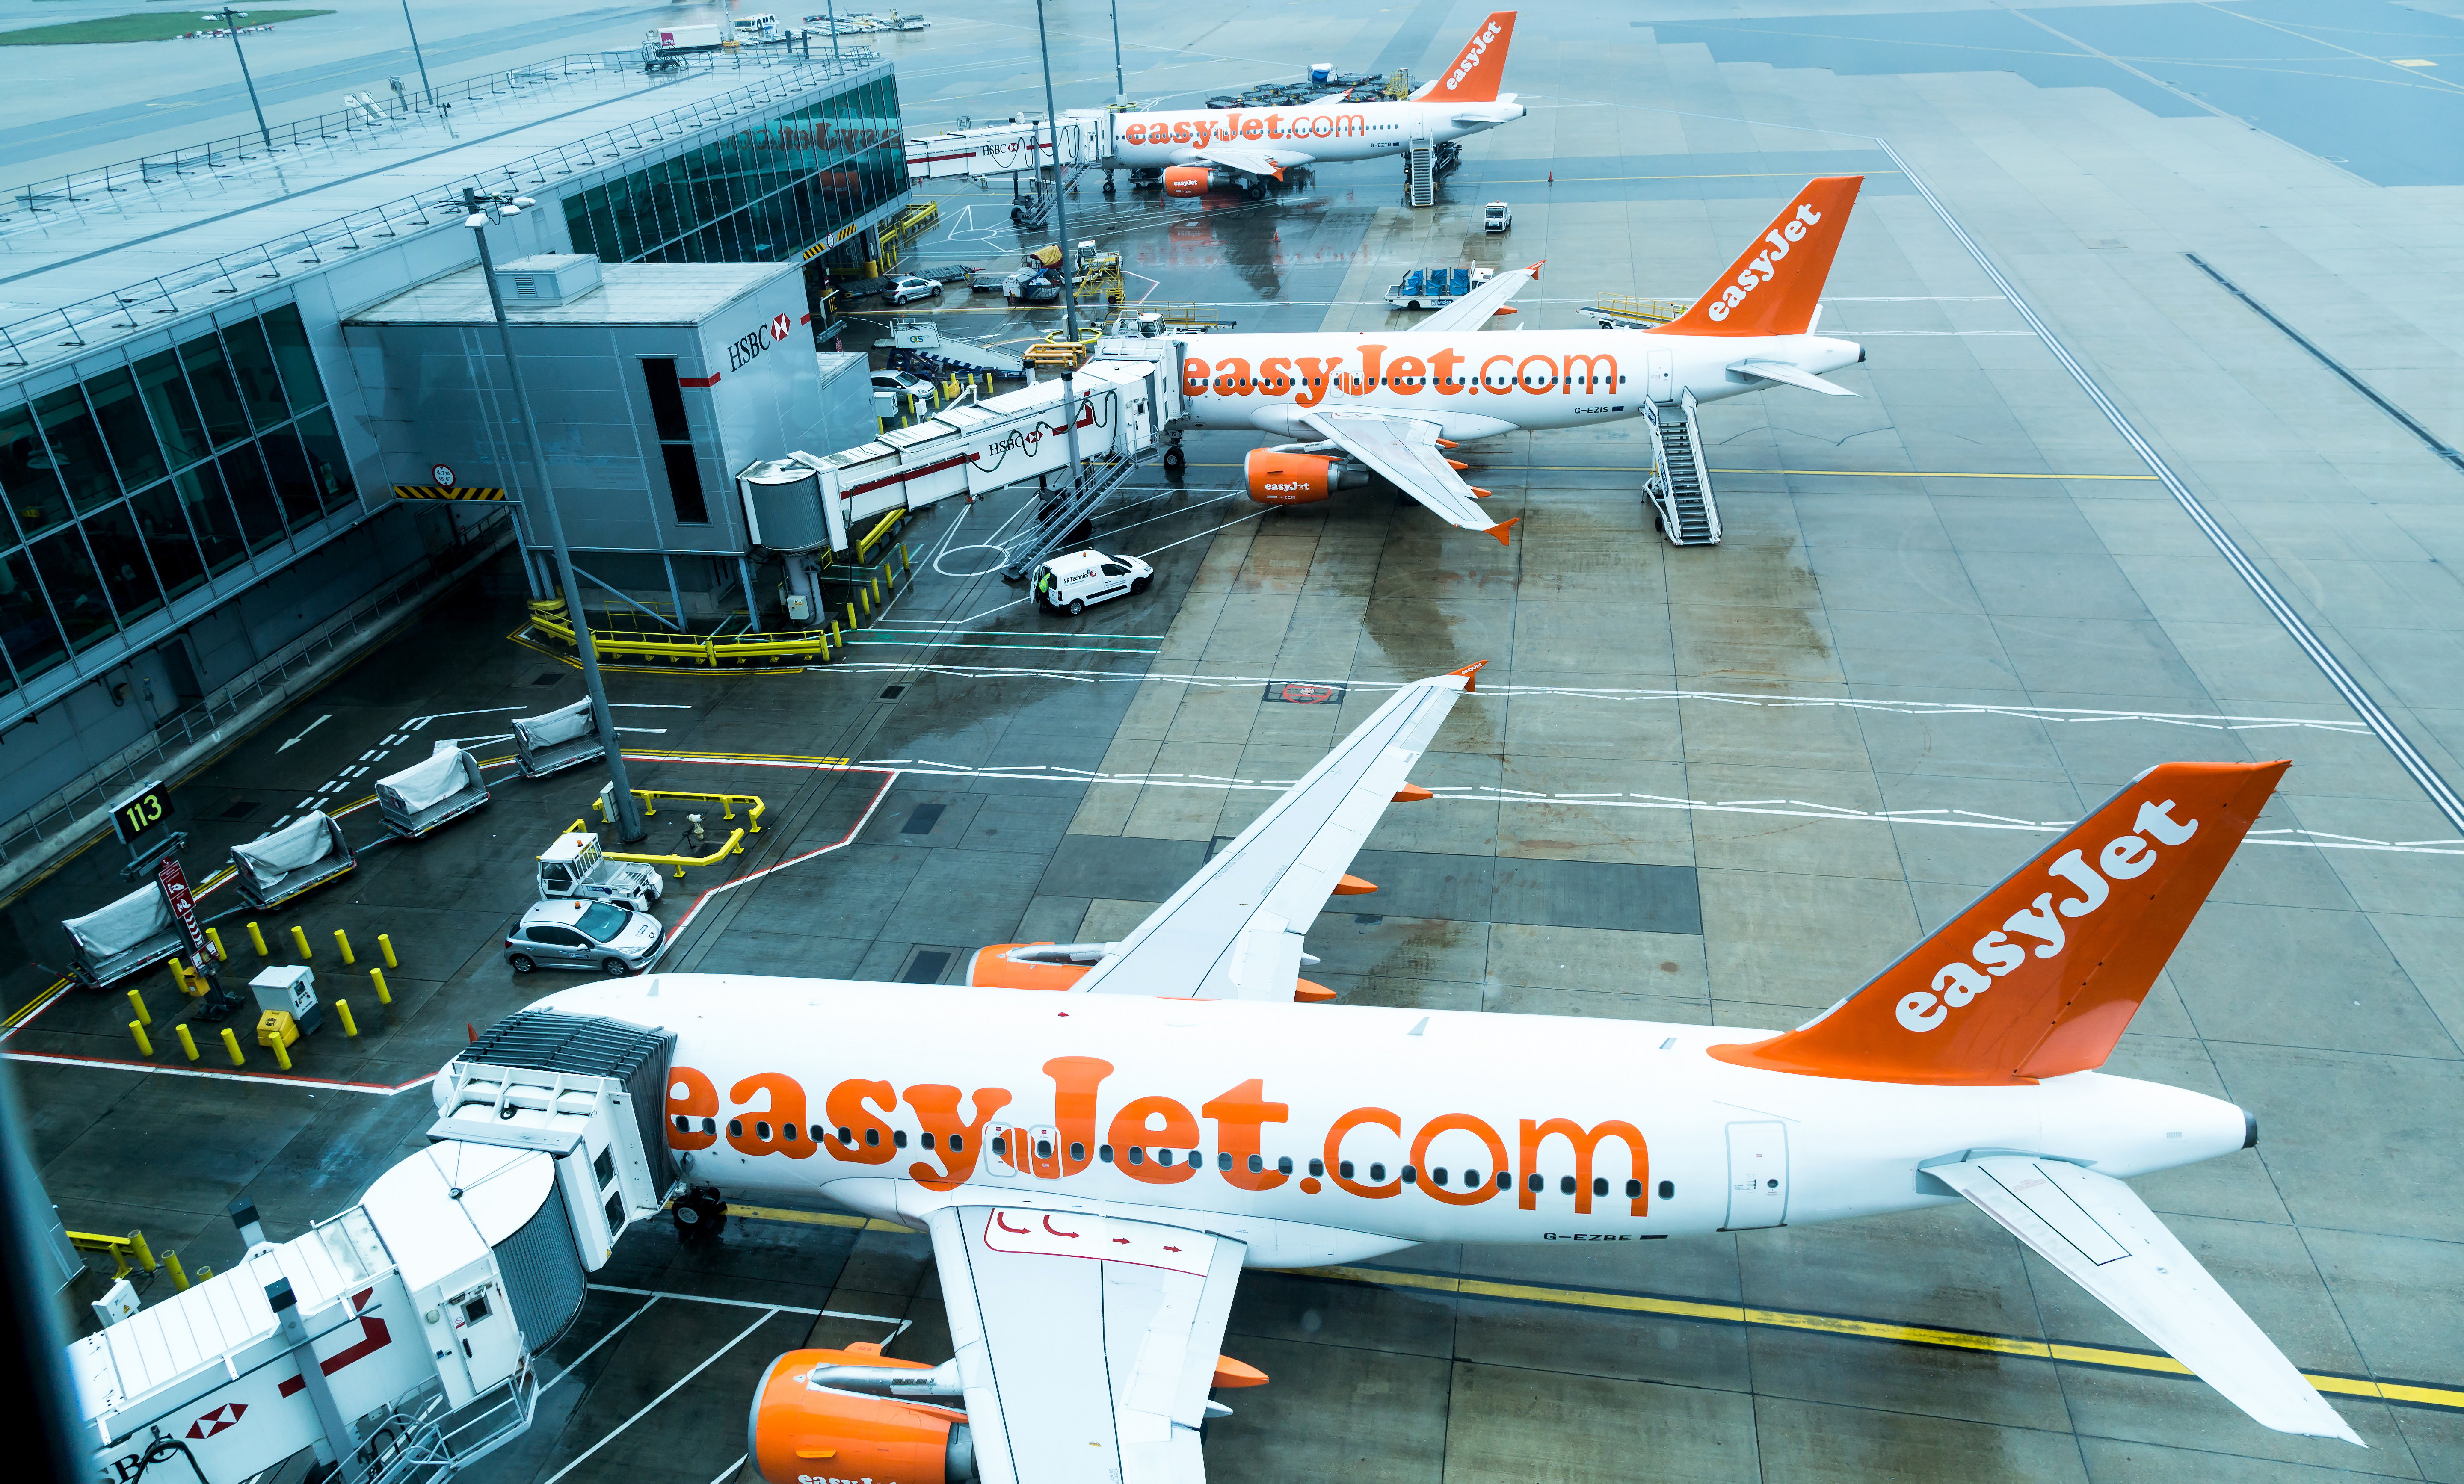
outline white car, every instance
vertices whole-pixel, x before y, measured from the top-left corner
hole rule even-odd
[[[1507,232],[1511,227],[1511,210],[1507,203],[1500,201],[1485,204],[1484,221],[1485,231],[1491,234]]]
[[[884,392],[929,401],[935,395],[936,389],[932,382],[906,371],[890,369],[870,372],[870,383],[876,392]]]
[[[898,278],[888,292],[889,302],[894,306],[902,306],[920,299],[940,297],[944,286],[936,280],[911,275]]]
[[[1131,556],[1109,556],[1090,549],[1056,556],[1039,564],[1032,588],[1039,606],[1050,612],[1081,615],[1089,604],[1130,594],[1144,592],[1152,583],[1154,569],[1149,563]]]

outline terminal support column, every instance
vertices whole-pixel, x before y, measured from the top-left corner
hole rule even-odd
[[[1062,274],[1067,336],[1074,351],[1079,334],[1075,298],[1077,290],[1076,267],[1067,229],[1063,173],[1058,147],[1057,117],[1050,69],[1048,40],[1045,34],[1044,0],[1037,0],[1039,37],[1047,104],[1047,132],[1052,143],[1051,167]],[[1062,378],[1064,386],[1063,408],[1070,467],[1068,491],[1075,492],[1084,474],[1078,433],[1079,409],[1074,387],[1074,356],[1063,364]]]
[[[493,210],[519,209],[514,203],[485,196],[466,187],[463,203],[477,244],[479,259],[523,431],[529,441],[541,488],[536,513],[554,551],[559,578],[596,724],[606,744],[605,754],[612,790],[610,820],[623,843],[631,844],[647,839],[648,831],[640,801],[630,789],[615,722],[606,696],[559,513],[546,455],[519,368],[503,302],[495,279],[485,228]]]

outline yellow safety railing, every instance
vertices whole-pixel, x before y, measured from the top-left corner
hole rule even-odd
[[[116,1264],[115,1278],[127,1277],[135,1270],[153,1271],[159,1266],[141,1230],[132,1232],[124,1236],[75,1232],[66,1233],[73,1247],[81,1251],[106,1252],[111,1255]]]
[[[854,550],[857,561],[868,560],[871,547],[895,532],[911,513],[907,509],[902,508],[888,513],[867,532],[856,539]]]
[[[594,626],[590,631],[593,647],[601,658],[614,660],[654,660],[714,667],[760,662],[822,663],[833,658],[834,644],[827,631],[819,629],[740,633],[718,636],[704,636],[650,630],[604,630]],[[576,643],[573,626],[564,616],[561,603],[534,603],[529,627],[571,644]]]
[[[722,819],[732,822],[736,818],[736,806],[743,803],[748,819],[746,833],[760,833],[760,818],[767,807],[759,796],[715,793],[635,789],[633,794],[647,805],[645,815],[654,817],[658,812],[655,801],[659,799],[680,799],[722,802]],[[603,800],[594,799],[592,806],[595,813],[603,808]]]
[[[682,878],[687,867],[718,864],[731,855],[741,854],[747,828],[737,827],[710,854],[697,857],[673,854],[630,853],[601,849],[602,859],[673,867],[676,878]],[[727,798],[751,800],[755,821],[753,828],[758,831],[758,815],[762,801],[752,796],[728,796],[635,790],[636,796],[647,799],[653,797],[716,799]],[[578,818],[567,832],[585,829],[588,821]],[[592,806],[594,813],[602,811],[603,801],[594,799]],[[726,818],[734,818],[732,807]],[[655,814],[654,808],[645,812]]]
[[[1085,331],[1075,341],[1067,338],[1065,331],[1052,331],[1046,338],[1032,344],[1023,353],[1023,359],[1039,366],[1074,369],[1089,360],[1100,336],[1100,331]]]
[[[877,240],[876,257],[866,264],[868,277],[886,276],[897,266],[911,241],[939,221],[938,202],[926,202],[909,207],[879,233]]]
[[[1598,314],[1625,321],[1653,325],[1664,324],[1683,316],[1690,306],[1689,301],[1619,295],[1600,296],[1594,307]]]

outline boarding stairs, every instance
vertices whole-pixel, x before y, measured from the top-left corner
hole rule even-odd
[[[1432,207],[1435,202],[1435,144],[1426,126],[1416,129],[1408,143],[1406,161],[1406,201],[1412,207]]]
[[[1677,401],[1655,403],[1651,404],[1655,461],[1654,469],[1646,486],[1646,497],[1654,511],[1656,524],[1671,544],[1684,546],[1719,544],[1722,527],[1702,449],[1695,399],[1689,390]]]
[[[1034,525],[1022,536],[1006,546],[1009,562],[1001,572],[1003,581],[1023,581],[1038,564],[1070,545],[1074,535],[1111,495],[1123,487],[1141,461],[1133,456],[1109,453],[1089,459],[1073,487],[1048,498]]]
[[[1005,377],[1023,376],[1026,362],[1019,353],[998,346],[943,334],[935,322],[926,319],[904,319],[892,322],[890,335],[873,342],[876,349],[907,352],[963,371],[987,372]]]

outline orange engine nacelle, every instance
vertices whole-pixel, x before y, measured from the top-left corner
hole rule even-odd
[[[818,1484],[824,1480],[869,1479],[877,1484],[967,1484],[977,1478],[971,1436],[963,1411],[917,1403],[810,1386],[806,1379],[815,1366],[845,1365],[927,1370],[932,1368],[883,1357],[874,1345],[845,1351],[811,1349],[787,1352],[772,1362],[758,1387],[749,1424],[748,1451],[758,1473],[768,1484]]]
[[[1199,197],[1204,195],[1211,186],[1212,168],[1202,165],[1168,166],[1163,172],[1163,193],[1168,196],[1182,197]]]
[[[976,987],[1042,991],[1063,991],[1068,989],[1093,968],[1092,963],[1055,962],[1014,956],[1019,950],[1053,947],[1049,943],[994,945],[979,949],[970,962],[967,984]]]
[[[1340,473],[1336,461],[1325,456],[1264,448],[1252,450],[1246,457],[1245,469],[1248,496],[1254,501],[1274,506],[1315,502],[1328,498],[1336,486]]]

